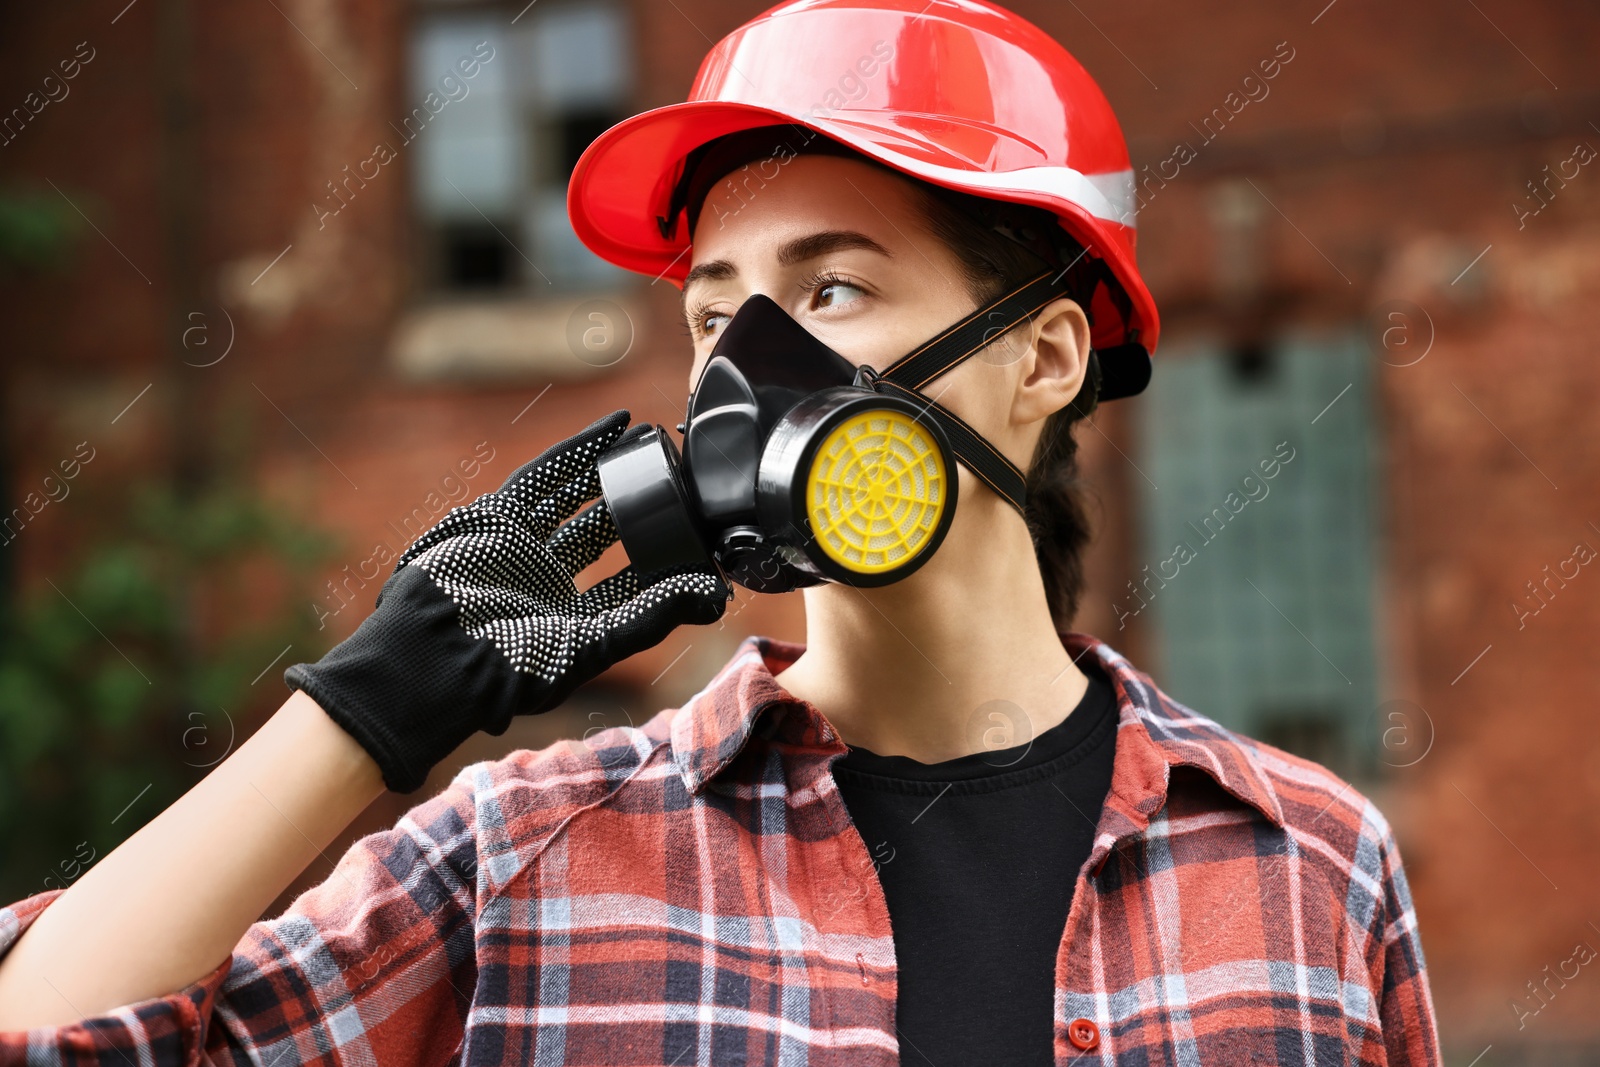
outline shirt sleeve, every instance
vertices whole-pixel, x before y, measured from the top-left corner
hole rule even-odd
[[[459,1048],[476,978],[475,929],[478,869],[473,776],[483,765],[465,768],[446,790],[410,810],[393,828],[359,839],[344,854],[325,880],[299,896],[280,917],[252,924],[229,958],[189,987],[59,1027],[0,1034],[0,1063],[160,1067],[164,1065],[250,1067],[373,1062],[400,1067],[432,1067],[450,1062]],[[61,891],[56,889],[0,910],[0,958]]]
[[[1416,915],[1396,839],[1386,821],[1381,823],[1380,854],[1383,862],[1381,947],[1382,973],[1379,1010],[1388,1067],[1438,1067],[1442,1063],[1438,1031]]]

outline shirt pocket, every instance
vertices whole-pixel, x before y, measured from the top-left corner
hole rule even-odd
[[[1324,873],[1302,855],[1271,854],[1228,861],[1229,871],[1194,880],[1181,904],[1182,930],[1177,967],[1185,986],[1187,1013],[1201,1063],[1317,1063],[1319,1067],[1358,1062],[1365,1025],[1377,1026],[1359,949],[1352,954],[1343,898],[1336,897]],[[1348,964],[1358,965],[1352,983]]]
[[[1357,1064],[1378,1024],[1363,957],[1350,932],[1343,899],[1335,895],[1325,874],[1302,856],[1279,853],[1233,856],[1150,871],[1144,851],[1128,850],[1119,902],[1100,919],[1111,1019],[1110,1045],[1119,1060],[1144,1054],[1154,1063],[1172,1060],[1214,1064]]]

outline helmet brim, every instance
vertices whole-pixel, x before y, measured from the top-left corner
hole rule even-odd
[[[796,115],[761,106],[725,101],[691,101],[651,109],[611,127],[587,148],[576,164],[568,190],[568,214],[576,234],[596,255],[620,267],[682,286],[691,265],[686,219],[679,214],[665,237],[660,223],[690,152],[726,134],[778,123],[795,123],[832,138],[906,175],[958,191],[1052,210],[1067,233],[1105,260],[1130,300],[1129,336],[1118,323],[1114,331],[1097,331],[1096,348],[1108,348],[1134,341],[1151,353],[1156,347],[1159,321],[1153,299],[1133,263],[1132,172],[1087,176],[1060,166],[996,172],[978,168],[973,160],[903,126],[890,144],[879,122],[850,123],[848,111]],[[981,138],[998,139],[1010,136],[992,127],[962,132]],[[1108,230],[1123,239],[1106,241]],[[1141,378],[1136,371],[1129,384]]]

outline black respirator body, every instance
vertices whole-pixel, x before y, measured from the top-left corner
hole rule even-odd
[[[956,463],[961,463],[1020,512],[1025,502],[1024,475],[959,417],[918,390],[1060,296],[1059,280],[1046,273],[952,326],[882,371],[854,365],[820,341],[766,296],[751,296],[726,325],[689,398],[681,453],[664,429],[653,425],[599,457],[598,468],[603,491],[629,559],[641,574],[685,565],[713,569],[727,580],[758,592],[782,592],[830,581],[864,587],[888,584],[910,575],[929,559],[948,531],[957,501]],[[1098,388],[1098,365],[1090,364]]]

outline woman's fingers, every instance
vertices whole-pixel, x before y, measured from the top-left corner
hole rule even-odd
[[[549,541],[548,548],[569,573],[575,575],[597,560],[607,548],[618,540],[618,533],[607,502],[602,498],[559,527]]]
[[[715,621],[725,612],[730,590],[717,576],[705,572],[691,571],[662,578],[645,585],[631,566],[594,586],[578,598],[587,611],[597,611],[595,621],[607,635],[612,651],[622,658],[659,643],[672,629],[685,624],[703,624]]]
[[[587,502],[601,496],[602,490],[597,463],[599,456],[609,449],[624,444],[631,439],[650,431],[648,425],[630,427],[615,438],[608,434],[599,439],[604,445],[597,451],[593,452],[586,469],[580,471],[536,501],[520,497],[518,501],[529,508],[532,528],[539,536],[549,538],[559,525],[570,517]]]
[[[630,564],[619,572],[599,582],[579,595],[578,600],[583,615],[598,616],[627,602],[637,595],[642,587],[637,574]]]
[[[503,484],[500,491],[532,510],[573,479],[593,473],[598,456],[615,444],[627,430],[631,415],[626,409],[619,409],[597,420],[578,433],[548,448],[537,457],[518,468]],[[572,505],[572,510],[557,516],[549,525],[549,529],[599,492],[597,481],[595,490]]]
[[[560,524],[579,510],[583,505],[601,495],[601,487],[598,472],[592,468],[579,473],[538,501],[528,505],[530,526],[536,535],[545,539],[551,538]]]

